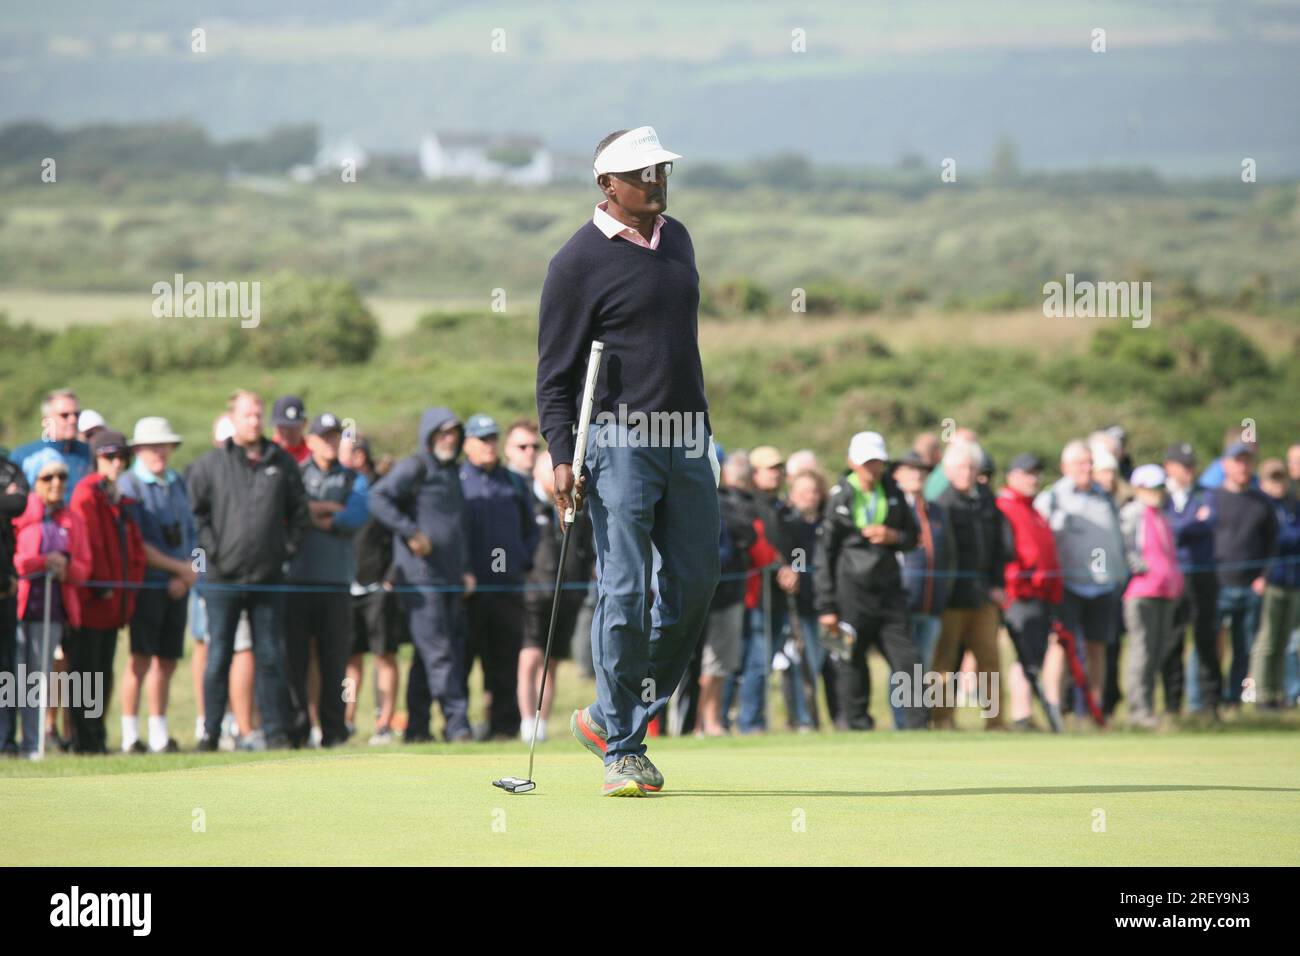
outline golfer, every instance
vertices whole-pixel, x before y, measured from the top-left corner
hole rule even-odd
[[[604,793],[613,796],[640,796],[663,789],[663,777],[646,756],[643,742],[649,721],[663,709],[682,678],[700,638],[719,576],[717,477],[697,338],[698,278],[690,236],[682,223],[666,217],[668,176],[679,155],[663,149],[653,127],[612,132],[596,148],[593,173],[605,200],[551,260],[540,303],[537,403],[540,423],[553,461],[556,500],[560,509],[590,505],[597,565],[597,600],[591,636],[597,688],[597,702],[573,714],[570,728],[581,743],[605,761]],[[585,460],[575,481],[574,435],[591,341],[602,340],[604,349]]]

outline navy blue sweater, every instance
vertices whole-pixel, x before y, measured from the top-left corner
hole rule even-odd
[[[539,354],[536,393],[539,421],[555,465],[572,463],[574,436],[591,342],[599,338],[605,345],[593,417],[625,405],[628,412],[708,413],[697,336],[699,293],[693,246],[684,225],[667,218],[655,251],[620,238],[608,238],[590,221],[583,225],[552,258],[542,292],[539,320]]]

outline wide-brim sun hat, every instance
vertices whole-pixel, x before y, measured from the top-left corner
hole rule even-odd
[[[168,421],[162,417],[144,417],[137,421],[132,437],[129,443],[131,447],[146,445],[182,444],[183,439],[171,427]]]

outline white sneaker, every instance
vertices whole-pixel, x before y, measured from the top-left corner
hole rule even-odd
[[[396,739],[389,728],[384,730],[375,732],[369,739],[369,746],[382,746],[392,744]]]
[[[312,726],[309,736],[308,746],[312,748],[319,748],[322,746],[323,736],[321,729],[316,726]]]
[[[532,738],[534,718],[526,717],[521,718],[520,733],[520,739],[525,743],[529,743]]]

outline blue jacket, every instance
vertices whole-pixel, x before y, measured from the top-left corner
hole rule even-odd
[[[1300,588],[1300,505],[1294,497],[1289,496],[1279,499],[1271,499],[1278,518],[1279,526],[1275,559],[1270,565],[1266,580],[1269,584],[1292,589]]]
[[[455,459],[439,462],[430,449],[430,439],[439,428],[450,422],[459,423],[454,414],[444,406],[426,409],[422,416],[419,431],[419,450],[399,462],[371,488],[369,502],[370,514],[394,532],[392,576],[396,582],[460,586],[464,573],[470,571],[466,515],[458,469]],[[434,546],[428,557],[415,556],[410,550],[406,540],[421,531]]]
[[[348,584],[355,577],[355,554],[352,537],[369,516],[368,503],[369,482],[365,476],[336,462],[328,472],[321,470],[310,456],[300,465],[307,501],[335,501],[344,505],[344,509],[334,515],[330,530],[322,530],[309,523],[301,543],[290,564],[288,578],[294,582]]]
[[[182,477],[169,468],[164,481],[160,481],[138,462],[118,480],[118,488],[125,495],[140,503],[136,512],[144,541],[171,557],[188,563],[192,561],[197,535],[185,482]],[[146,567],[145,580],[151,582],[165,582],[172,576],[164,570]]]
[[[919,530],[923,511],[930,528],[931,548],[922,547],[922,538],[919,532],[917,548],[903,553],[903,579],[908,601],[908,610],[918,614],[939,615],[946,609],[954,578],[952,574],[955,557],[948,514],[944,508],[935,502],[926,500],[922,493],[910,505]]]
[[[501,463],[488,472],[465,461],[458,470],[468,518],[469,551],[471,567],[479,584],[520,583],[532,566],[532,558],[539,539],[538,527],[534,519],[531,489]]]
[[[1176,508],[1172,494],[1167,495],[1164,510],[1174,533],[1178,560],[1184,572],[1214,572],[1214,525],[1217,519],[1217,506],[1215,496],[1199,483],[1192,487],[1181,512]],[[1203,522],[1195,517],[1202,506],[1209,506],[1209,515]]]

